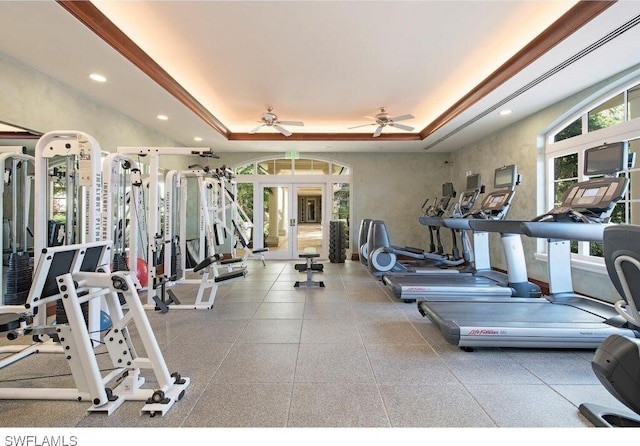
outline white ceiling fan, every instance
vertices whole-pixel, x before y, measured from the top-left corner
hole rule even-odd
[[[261,119],[261,125],[257,127],[249,132],[251,134],[258,132],[261,128],[266,127],[272,127],[278,131],[282,134],[286,136],[292,135],[292,132],[283,127],[283,125],[294,126],[304,126],[303,122],[297,121],[280,121],[275,113],[273,113],[273,107],[268,107],[266,112],[263,115]]]
[[[373,134],[373,137],[379,137],[385,126],[392,126],[407,131],[413,131],[414,127],[396,123],[398,121],[414,119],[414,115],[408,114],[392,117],[388,114],[385,107],[380,107],[379,112],[375,117],[369,116],[364,117],[375,121],[375,123],[360,125],[348,128],[353,129],[373,125],[378,125]]]

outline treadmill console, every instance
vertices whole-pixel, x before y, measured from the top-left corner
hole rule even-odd
[[[510,200],[513,195],[513,190],[502,190],[489,193],[484,199],[481,205],[480,214],[487,218],[493,219],[500,218],[505,209],[508,209]]]
[[[617,177],[613,178],[601,178],[582,182],[574,184],[565,194],[560,205],[557,206],[549,212],[538,218],[537,220],[547,217],[551,217],[556,221],[576,221],[605,223],[609,221],[610,216],[617,202],[624,197],[628,183],[627,179],[623,177]]]

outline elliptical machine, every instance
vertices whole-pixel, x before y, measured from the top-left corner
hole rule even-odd
[[[580,412],[597,427],[640,427],[640,374],[640,339],[615,334],[608,337],[598,348],[592,360],[592,368],[601,383],[618,400],[634,412],[625,412],[585,402],[579,406]],[[630,327],[640,328],[640,245],[640,226],[624,225],[616,225],[604,229],[604,257],[608,273],[615,287],[622,298],[614,306]]]
[[[379,277],[389,273],[414,273],[447,272],[441,268],[461,265],[466,261],[458,255],[445,254],[441,239],[439,226],[428,225],[430,237],[430,251],[426,251],[420,248],[395,246],[390,243],[387,229],[383,220],[372,220],[369,225],[367,240],[367,264],[370,272],[374,275]],[[452,201],[456,194],[452,183],[444,183],[442,189],[443,195],[436,204],[425,209],[426,201],[423,205],[423,211],[439,218],[451,212]],[[454,252],[457,252],[456,235],[452,230]],[[400,256],[415,263],[406,263],[399,261]],[[458,271],[448,270],[453,273]]]

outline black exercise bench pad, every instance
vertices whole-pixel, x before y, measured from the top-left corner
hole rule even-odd
[[[252,250],[252,253],[256,254],[257,253],[261,253],[269,251],[269,249],[267,248],[259,248],[261,249],[256,249]]]
[[[242,268],[229,272],[224,273],[215,277],[214,281],[217,283],[236,278],[244,277],[247,273],[246,268]]]
[[[211,257],[206,258],[194,267],[193,272],[197,272],[207,267],[213,263],[216,262],[221,258],[219,254],[215,254],[214,256],[209,256]]]
[[[295,264],[294,267],[297,271],[301,272],[305,272],[309,269],[307,265],[308,264]],[[312,271],[321,272],[323,271],[323,264],[317,264],[315,263],[310,265],[310,268]]]
[[[20,327],[20,322],[24,319],[24,315],[15,313],[6,313],[0,315],[0,332],[5,332],[10,331],[16,329]]]
[[[225,259],[220,261],[219,263],[223,265],[237,263],[241,262],[244,260],[241,258],[232,258],[230,259]]]
[[[320,256],[320,254],[318,253],[302,253],[298,255],[300,256],[298,257],[303,258],[308,258],[306,259],[312,258],[316,258]]]

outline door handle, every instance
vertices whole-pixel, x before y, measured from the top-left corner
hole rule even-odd
[[[296,219],[292,218],[291,220],[290,218],[290,226],[292,227],[296,226]]]

